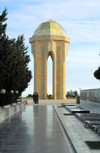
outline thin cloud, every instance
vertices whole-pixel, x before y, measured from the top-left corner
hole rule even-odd
[[[98,45],[93,42],[100,43],[100,0],[79,0],[49,0],[21,0],[23,1],[17,0],[0,0],[0,6],[2,9],[6,7],[8,10],[8,19],[7,23],[8,25],[7,29],[7,33],[11,38],[16,37],[21,34],[25,34],[25,41],[28,46],[30,46],[29,42],[29,37],[31,37],[34,33],[34,32],[40,23],[46,21],[44,20],[52,19],[61,24],[70,38],[71,39],[71,43],[69,49],[69,51],[66,62],[67,79],[66,83],[67,89],[71,87],[72,89],[76,89],[79,87],[98,87],[98,82],[93,77],[93,73],[96,68],[100,65],[99,61],[100,57],[97,55],[99,51],[99,45]],[[31,93],[31,89],[33,92],[33,82],[32,84],[33,78],[30,84],[31,84],[28,88],[24,93]],[[29,66],[33,72],[33,58],[30,52],[30,47],[29,48],[29,53],[31,56],[31,61],[29,64]],[[85,46],[80,45],[80,42],[84,42]],[[77,43],[79,46],[78,48],[75,43]],[[93,47],[88,47],[88,46],[92,46]]]
[[[9,30],[9,29],[13,29],[16,31],[20,30],[21,32],[21,29],[25,32],[26,38],[28,33],[33,34],[38,25],[42,22],[49,19],[49,18],[53,19],[61,24],[64,28],[68,35],[71,39],[71,42],[90,42],[94,41],[96,42],[100,42],[100,38],[99,40],[100,34],[100,26],[99,28],[100,22],[100,16],[99,18],[100,10],[100,2],[98,1],[91,1],[91,3],[90,4],[90,0],[82,2],[82,1],[79,2],[78,0],[76,1],[70,0],[72,1],[58,1],[58,4],[56,0],[52,1],[48,2],[50,1],[43,1],[45,2],[37,1],[41,3],[35,3],[35,1],[32,2],[34,3],[26,3],[22,5],[21,6],[22,2],[19,7],[15,8],[15,10],[11,11],[11,14],[9,10],[8,19],[8,32]],[[31,2],[33,1],[28,1]],[[56,9],[56,14],[55,12]]]

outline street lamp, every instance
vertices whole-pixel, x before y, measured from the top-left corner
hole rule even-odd
[[[14,92],[17,94],[20,92],[17,90]]]
[[[13,101],[13,97],[14,91],[13,90],[10,91],[11,97],[11,106]]]
[[[81,88],[79,88],[79,95],[81,95]]]
[[[17,102],[17,96],[19,92],[18,90],[15,91],[16,97],[16,104]]]
[[[4,96],[6,92],[6,90],[5,89],[1,89],[0,92],[2,96],[1,100],[2,98],[2,107],[4,107],[4,106],[5,102],[4,104],[5,98],[5,96]]]

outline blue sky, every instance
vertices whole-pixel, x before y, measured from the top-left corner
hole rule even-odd
[[[31,52],[31,47],[29,43],[29,39],[34,33],[34,32],[39,24],[49,19],[51,19],[61,24],[62,26],[65,30],[71,41],[70,45],[69,46],[69,51],[68,55],[66,59],[66,89],[67,91],[71,89],[74,90],[78,90],[79,92],[79,88],[84,89],[95,88],[99,88],[100,86],[100,82],[93,77],[93,73],[100,65],[100,55],[99,57],[100,49],[100,0],[49,0],[0,0],[0,14],[5,7],[8,9],[8,22],[7,33],[10,38],[16,37],[21,34],[24,34],[25,38],[25,43],[27,47],[28,45],[28,54],[30,55],[31,61],[29,65],[29,66],[33,74],[33,58]],[[25,96],[30,93],[33,93],[33,79],[32,79],[29,86],[23,94],[23,96]],[[49,93],[51,93],[51,78],[47,78],[49,79],[48,88]],[[51,64],[49,59],[48,64],[49,62],[48,67],[51,71],[50,63]]]

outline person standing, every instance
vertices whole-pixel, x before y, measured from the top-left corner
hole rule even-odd
[[[33,94],[33,100],[36,105],[38,102],[38,94],[39,93],[35,92]]]

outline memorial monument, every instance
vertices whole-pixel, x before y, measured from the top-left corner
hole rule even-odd
[[[54,99],[65,99],[66,97],[66,58],[68,51],[68,44],[70,43],[70,39],[69,39],[61,25],[54,21],[50,20],[40,24],[34,33],[34,34],[29,40],[30,44],[31,42],[32,53],[34,57],[34,91],[37,91],[40,99],[47,99],[47,62],[48,56],[51,56],[53,63],[53,95]]]

